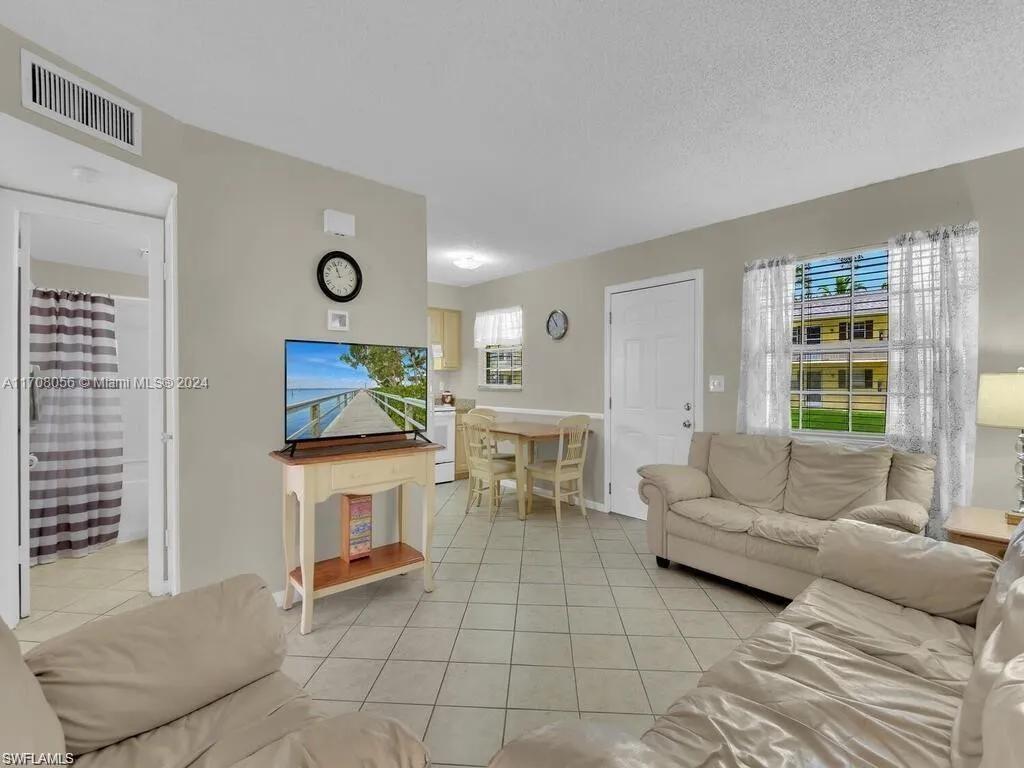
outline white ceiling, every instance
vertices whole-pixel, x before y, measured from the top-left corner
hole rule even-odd
[[[149,233],[141,220],[126,220],[117,228],[86,221],[47,215],[33,214],[30,218],[31,235],[30,255],[33,260],[41,260],[147,276],[149,266],[146,256],[139,252],[150,249]]]
[[[198,3],[181,0],[104,0],[85,4],[53,0],[4,0],[0,22],[186,122],[427,195],[431,280],[471,283],[882,180],[1024,145],[1024,4],[1018,0],[807,0],[779,3],[726,0],[630,0],[625,3],[569,0],[435,0],[431,2],[308,0],[226,0]],[[453,251],[478,251],[489,263],[473,273],[450,266]]]

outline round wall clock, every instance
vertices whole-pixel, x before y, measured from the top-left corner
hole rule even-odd
[[[546,327],[547,332],[550,337],[555,340],[560,340],[566,335],[568,328],[568,318],[565,312],[559,309],[551,312],[547,318]]]
[[[362,285],[362,274],[359,266],[353,257],[341,251],[333,251],[326,254],[320,259],[316,272],[318,284],[325,295],[336,302],[348,302],[355,298],[360,292]]]

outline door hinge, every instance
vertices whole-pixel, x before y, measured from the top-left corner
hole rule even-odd
[[[612,406],[612,399],[613,398],[609,397],[608,406],[609,410],[611,410]]]
[[[173,439],[173,434],[166,432],[162,432],[160,438],[162,442],[166,443]]]
[[[169,548],[169,529],[164,529],[163,536],[164,548],[167,549]]]
[[[612,313],[613,312],[609,311],[608,316],[608,321],[610,325],[612,322]]]
[[[166,261],[162,263],[162,267],[163,279],[166,283],[169,277],[169,265]]]
[[[608,493],[611,494],[612,488],[612,484],[610,481],[608,484]]]

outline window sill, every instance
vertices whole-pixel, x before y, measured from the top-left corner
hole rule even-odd
[[[801,430],[795,429],[790,431],[790,438],[811,442],[831,442],[845,444],[855,447],[884,445],[887,441],[885,435],[867,434],[863,435],[840,432],[830,432],[818,430]]]
[[[512,391],[522,391],[522,385],[496,385],[478,384],[478,389],[483,390]]]

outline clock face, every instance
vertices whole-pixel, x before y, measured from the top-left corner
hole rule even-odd
[[[559,340],[566,335],[568,328],[568,319],[566,313],[561,310],[554,310],[549,314],[546,325],[547,332],[552,339]]]
[[[350,301],[358,295],[362,284],[362,274],[357,262],[349,255],[339,251],[328,253],[320,259],[317,269],[317,279],[321,289],[327,297],[338,302],[345,302]]]

